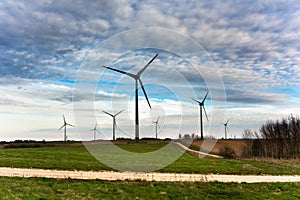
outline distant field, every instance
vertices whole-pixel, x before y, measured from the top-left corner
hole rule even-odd
[[[246,199],[299,199],[300,195],[299,191],[300,183],[258,183],[254,184],[238,183],[230,183],[208,182],[210,183],[195,182],[191,183],[187,182],[155,182],[133,181],[97,181],[71,180],[69,179],[61,180],[41,178],[6,178],[0,177],[0,199],[6,200],[17,199],[138,199],[142,200],[165,199]]]
[[[239,139],[233,140],[235,139],[230,139],[226,140],[218,140],[211,150],[211,153],[217,154],[221,151],[219,150],[225,146],[230,146],[235,152],[238,157],[242,156],[243,150],[249,140]],[[192,147],[193,147],[198,150],[199,150],[203,142],[202,140],[194,140],[192,143]]]
[[[59,146],[32,148],[0,149],[0,166],[5,167],[37,168],[50,169],[75,170],[92,170],[96,171],[103,170],[112,170],[112,169],[99,162],[85,149],[85,147],[75,143],[64,146]],[[164,168],[159,170],[159,172],[188,173],[200,173],[207,174],[211,173],[228,174],[256,174],[291,175],[300,174],[300,164],[299,160],[266,160],[244,159],[235,159],[231,160],[221,159],[201,159],[193,157],[185,153],[180,158],[170,165]],[[163,142],[143,142],[141,143],[118,143],[118,146],[129,151],[140,152],[146,152],[155,150],[167,144]],[[175,147],[171,151],[179,151]],[[127,163],[130,164],[130,158]]]

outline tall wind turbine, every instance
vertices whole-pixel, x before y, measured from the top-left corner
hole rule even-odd
[[[112,118],[113,116],[113,131],[112,129],[113,133],[113,142],[115,139],[115,135],[116,121],[116,116],[125,110],[122,110],[117,113],[115,114],[114,115],[105,111],[102,111],[105,113],[111,116]]]
[[[160,126],[158,122],[160,117],[161,116],[159,116],[156,121],[151,121],[156,124],[156,130],[155,128],[156,132],[156,140],[158,137],[158,132],[157,134],[158,126],[160,129]]]
[[[229,131],[228,126],[229,118],[226,123],[223,123],[225,131],[225,139],[227,139],[227,134]]]
[[[140,82],[140,85],[143,91],[145,97],[147,101],[150,108],[151,110],[151,106],[145,90],[142,82],[140,77],[145,70],[153,61],[159,54],[156,54],[141,70],[136,73],[138,74],[134,74],[127,72],[125,72],[120,70],[105,66],[101,66],[103,67],[126,75],[134,79],[135,79],[135,139],[138,140],[139,140],[139,123],[138,100],[138,85]]]
[[[63,122],[64,124],[57,130],[62,130],[60,129],[64,128],[64,141],[66,141],[67,140],[66,129],[67,126],[75,127],[75,126],[70,124],[66,122],[65,117],[63,114]]]
[[[97,123],[96,123],[94,128],[89,131],[93,131],[94,133],[94,141],[96,141],[96,132],[100,133],[97,129]]]
[[[203,109],[207,120],[208,122],[208,118],[204,105],[204,103],[207,97],[208,93],[209,92],[207,92],[203,100],[201,101],[199,101],[193,98],[191,99],[193,100],[199,104],[200,110],[200,120],[201,140],[203,140],[203,126],[202,111],[202,107]]]

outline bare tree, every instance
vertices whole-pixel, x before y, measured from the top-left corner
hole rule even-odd
[[[252,156],[279,158],[300,158],[300,121],[299,117],[291,115],[289,117],[274,121],[273,120],[269,120],[261,126],[260,130],[260,134],[256,133],[255,135],[257,139],[253,142],[252,147]],[[245,130],[244,137],[249,136],[250,132]]]

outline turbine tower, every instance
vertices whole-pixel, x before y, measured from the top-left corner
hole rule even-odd
[[[204,105],[204,103],[207,97],[208,93],[209,92],[207,92],[203,100],[201,101],[199,101],[193,98],[191,99],[193,100],[199,104],[200,110],[200,124],[201,136],[201,140],[203,140],[203,125],[202,112],[202,108],[203,108],[207,121],[209,121],[208,118]]]
[[[57,130],[62,130],[60,129],[64,128],[64,141],[66,141],[67,140],[66,129],[67,126],[75,127],[75,126],[70,124],[66,122],[65,117],[63,114],[63,122],[64,124]]]
[[[229,120],[229,118],[226,123],[223,123],[225,131],[225,139],[227,139],[227,133],[229,132],[228,125],[227,127]]]
[[[94,133],[94,141],[96,141],[96,132],[100,133],[97,129],[97,123],[96,123],[94,128],[89,131],[93,131]]]
[[[156,130],[155,128],[156,132],[156,139],[158,139],[158,132],[157,134],[158,126],[160,129],[160,126],[158,122],[160,117],[161,116],[159,116],[156,121],[151,121],[156,124]]]
[[[112,118],[113,116],[113,131],[112,129],[113,133],[113,141],[115,141],[115,135],[116,121],[116,116],[125,110],[122,110],[117,113],[115,114],[114,115],[105,111],[102,111],[105,113],[111,116]]]
[[[105,66],[101,66],[103,67],[126,75],[134,79],[135,79],[135,140],[139,140],[139,123],[138,98],[138,85],[139,83],[143,91],[145,97],[150,108],[151,110],[151,106],[145,90],[142,82],[140,77],[145,70],[153,61],[159,54],[156,54],[141,70],[136,73],[138,74],[134,74],[116,69],[109,67]]]

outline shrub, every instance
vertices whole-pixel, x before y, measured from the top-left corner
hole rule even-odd
[[[226,145],[221,148],[220,149],[219,154],[225,158],[226,159],[232,159],[236,158],[236,154],[233,148],[227,145]]]

